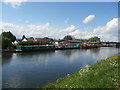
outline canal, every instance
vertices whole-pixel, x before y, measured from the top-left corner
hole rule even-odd
[[[2,87],[5,88],[31,88],[42,87],[49,83],[49,82],[53,82],[57,80],[58,78],[67,76],[67,74],[71,74],[79,70],[85,66],[86,65],[90,65],[94,64],[101,59],[103,59],[115,54],[118,53],[118,48],[104,47],[100,47],[102,48],[86,49],[79,49],[65,50],[47,51],[39,52],[13,53],[3,53],[2,56]]]

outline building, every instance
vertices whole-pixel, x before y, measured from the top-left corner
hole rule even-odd
[[[68,47],[80,47],[78,46],[82,45],[82,41],[80,41],[76,40],[78,41],[74,40],[75,41],[69,40],[61,40],[57,42],[55,42],[55,46],[59,47],[57,48]]]
[[[19,39],[16,39],[13,43],[12,41],[12,44],[16,45],[23,40]]]
[[[30,38],[25,38],[21,41],[27,42],[25,41],[34,41],[36,40],[32,37]]]
[[[46,38],[34,38],[32,37],[28,38],[24,37],[26,38],[20,39],[14,40],[16,41],[12,43],[16,45],[20,42],[32,42],[30,43],[34,42],[33,43],[39,42],[37,43],[42,44],[40,43],[45,44],[54,45],[53,39],[45,37]]]

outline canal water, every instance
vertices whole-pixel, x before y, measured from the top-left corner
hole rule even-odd
[[[118,49],[116,48],[100,47],[102,48],[88,49],[81,49],[63,50],[49,51],[37,52],[19,53],[3,53],[2,56],[2,87],[5,88],[31,88],[42,87],[49,83],[49,82],[53,82],[57,80],[58,78],[67,76],[67,74],[71,74],[79,70],[85,66],[86,65],[90,65],[94,64],[101,59],[103,59],[115,54],[118,53]]]

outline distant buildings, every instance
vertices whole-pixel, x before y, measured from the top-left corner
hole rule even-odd
[[[82,43],[82,41],[76,40],[78,41],[74,40],[60,40],[57,42],[55,42],[55,45],[59,47],[57,48],[66,47],[71,47],[69,46],[74,47],[79,47]]]
[[[50,38],[46,37],[42,38],[37,38],[29,37],[31,38],[26,38],[24,34],[22,38],[23,39],[17,39],[12,43],[15,45],[53,45],[58,48],[69,48],[73,47],[73,48],[85,46],[92,46],[100,43],[100,38],[96,37],[94,37],[89,39],[83,40],[85,39],[81,40],[83,39],[77,39],[67,40],[61,39],[63,40],[54,40]]]
[[[48,37],[42,38],[32,38],[34,37],[29,38],[17,39],[12,43],[16,45],[19,44],[21,42],[49,42],[51,45],[53,43],[53,39],[47,38]]]
[[[16,45],[23,40],[21,40],[21,39],[17,39],[13,42],[11,43]]]

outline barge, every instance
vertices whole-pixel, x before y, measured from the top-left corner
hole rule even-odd
[[[80,49],[80,47],[64,47],[60,48],[56,47],[55,50],[61,50],[72,49]]]
[[[17,45],[17,47],[16,45],[17,49],[11,50],[2,50],[2,52],[16,52],[14,53],[19,52],[25,52],[38,51],[46,51],[51,50],[55,51],[56,50],[60,50],[73,49],[87,49],[96,48],[100,46],[94,45],[75,45],[77,46],[73,45],[75,46],[71,45],[73,46],[69,45],[71,46],[65,45],[64,45],[60,47],[53,45]]]
[[[55,46],[53,45],[18,45],[17,48],[17,50],[21,50],[23,52],[33,51],[37,51],[50,50],[55,50]]]

